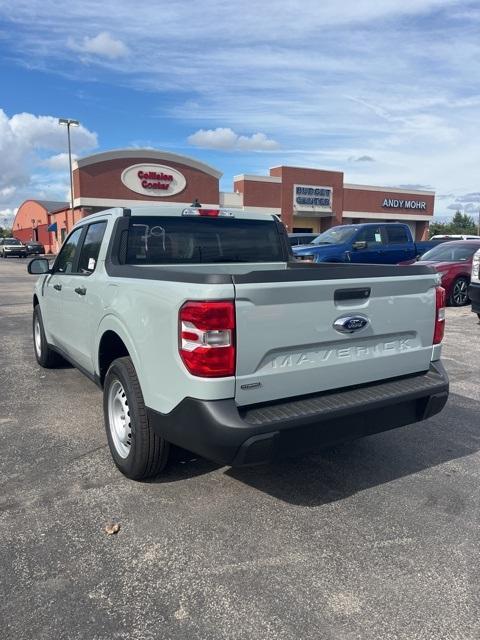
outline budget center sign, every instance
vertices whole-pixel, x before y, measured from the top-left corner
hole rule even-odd
[[[328,213],[332,213],[332,188],[323,186],[313,185],[303,185],[295,184],[293,192],[293,201],[294,209],[299,215],[303,214]]]

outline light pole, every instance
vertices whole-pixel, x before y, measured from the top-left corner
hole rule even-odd
[[[79,121],[77,120],[65,118],[60,118],[58,122],[60,126],[61,125],[65,125],[67,127],[68,149],[69,161],[70,183],[70,201],[72,220],[72,227],[74,223],[74,215],[73,211],[74,207],[73,194],[73,183],[72,160],[71,146],[70,131],[70,127],[72,126],[76,127],[80,125]]]

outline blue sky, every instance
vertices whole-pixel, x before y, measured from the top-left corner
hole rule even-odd
[[[448,216],[457,208],[476,214],[480,205],[479,163],[480,69],[480,3],[450,0],[317,0],[235,1],[215,0],[144,3],[107,0],[98,1],[0,0],[0,217],[8,215],[28,196],[63,200],[68,192],[65,131],[56,125],[57,116],[77,117],[83,126],[73,132],[74,151],[79,155],[130,146],[163,148],[194,156],[223,171],[222,189],[230,190],[236,173],[267,173],[270,166],[284,164],[344,170],[347,182],[396,186],[423,186],[437,191],[436,215]]]

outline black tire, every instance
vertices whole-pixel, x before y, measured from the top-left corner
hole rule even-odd
[[[469,299],[467,291],[469,282],[467,278],[463,277],[459,277],[453,282],[451,293],[448,301],[450,306],[455,307],[459,307],[464,306],[469,303]]]
[[[111,454],[116,465],[125,476],[135,480],[143,480],[157,476],[167,466],[170,444],[155,433],[149,423],[143,396],[136,372],[130,357],[123,357],[115,360],[109,368],[104,381],[104,414],[106,433]],[[119,382],[121,386],[129,420],[126,444],[129,449],[125,455],[121,455],[115,443],[115,435],[114,420],[110,414],[115,409],[110,409],[114,392],[119,386]]]
[[[33,320],[32,327],[34,351],[38,364],[44,368],[55,368],[62,364],[62,358],[54,351],[50,348],[46,340],[42,316],[38,303],[34,308],[33,315]],[[37,344],[35,331],[37,321],[39,326],[39,344]]]

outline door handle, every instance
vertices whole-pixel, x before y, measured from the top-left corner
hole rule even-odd
[[[54,284],[53,287],[55,290],[60,291],[62,290],[62,285],[60,284]]]
[[[74,289],[76,290],[75,291],[78,295],[82,295],[82,296],[86,295],[86,291],[87,291],[85,287],[78,287]]]

